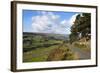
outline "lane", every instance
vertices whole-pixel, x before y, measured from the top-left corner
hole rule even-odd
[[[90,59],[91,57],[91,51],[86,51],[82,49],[78,48],[75,48],[75,46],[70,44],[67,44],[70,49],[74,52],[76,53],[80,60],[81,59]]]

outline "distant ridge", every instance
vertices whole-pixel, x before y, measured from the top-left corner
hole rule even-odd
[[[69,35],[65,34],[60,34],[48,33],[39,33],[27,32],[23,32],[23,36],[30,36],[28,35],[33,36],[41,36],[50,38],[59,39],[65,40],[69,39]]]
[[[61,35],[69,35],[67,34],[63,34],[51,33],[44,33],[32,32],[23,32],[23,34],[50,34]]]

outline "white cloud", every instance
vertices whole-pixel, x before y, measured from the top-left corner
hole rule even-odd
[[[74,15],[70,18],[69,22],[72,26],[74,22],[76,18],[76,17],[78,14],[78,13]]]
[[[42,11],[38,13],[41,14],[37,16],[33,16],[32,19],[32,26],[33,32],[46,33],[55,33],[59,34],[57,33],[62,34],[69,34],[70,32],[71,23],[74,21],[77,14],[73,15],[69,20],[63,19],[65,20],[60,20],[60,15],[57,15],[52,12],[50,12]]]
[[[62,23],[60,24],[64,24],[68,21],[64,20],[60,22]]]

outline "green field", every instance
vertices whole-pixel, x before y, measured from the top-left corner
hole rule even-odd
[[[23,36],[23,62],[38,62],[49,61],[53,61],[68,60],[77,60],[86,59],[90,59],[91,57],[91,50],[90,45],[91,47],[90,42],[91,44],[90,40],[88,41],[84,44],[84,41],[83,43],[79,41],[73,42],[73,44],[69,44],[71,43],[68,41],[67,42],[65,37],[64,39],[59,37],[60,36],[62,35],[54,35],[52,36],[51,34],[47,35],[43,35],[37,34],[38,35],[30,34],[32,35]],[[83,44],[80,44],[81,43]]]
[[[28,36],[24,38],[23,39],[23,62],[36,62],[47,61],[51,61],[66,60],[72,60],[77,58],[74,58],[74,52],[73,54],[69,48],[68,49],[67,43],[62,43],[65,41],[61,39],[50,39],[50,37],[44,38],[43,36],[37,35],[33,37],[32,36]]]

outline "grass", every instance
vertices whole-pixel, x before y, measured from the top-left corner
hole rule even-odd
[[[49,53],[51,50],[56,48],[57,46],[58,45],[53,45],[53,46],[46,48],[45,47],[39,48],[26,52],[24,52],[23,57],[23,62],[33,62],[46,61],[47,58]]]
[[[79,42],[75,43],[74,42],[74,46],[77,48],[79,48],[83,50],[84,51],[90,51],[91,49],[90,50],[90,45],[86,44],[79,44]]]
[[[68,49],[67,45],[60,46],[62,47],[59,49],[58,48],[59,45],[53,45],[53,46],[46,48],[47,47],[37,48],[37,49],[26,52],[24,52],[23,57],[23,62],[36,62],[47,61],[53,61],[66,60],[73,60],[78,59],[74,56],[76,56],[75,53],[72,52],[72,51]],[[48,60],[48,59],[51,55],[51,58]]]
[[[24,44],[23,45],[23,62],[36,62],[51,61],[66,60],[75,60],[76,58],[75,52],[74,54],[71,50],[70,50],[66,44],[68,43],[64,43],[62,46],[63,40],[57,40],[53,39],[45,40],[46,39],[39,36],[38,36],[34,38],[30,38],[33,39],[31,41],[32,43],[28,45]],[[29,40],[29,37],[28,38]]]
[[[37,58],[32,58],[32,62],[35,62],[46,61],[47,57],[45,54],[44,56],[36,57]]]
[[[34,42],[33,41],[32,39],[32,44],[26,45],[27,44],[23,44],[23,49],[24,47],[23,51],[26,51],[24,52],[31,50],[41,47],[48,47],[54,45],[60,44],[64,41],[60,40],[54,40],[42,41],[40,39],[40,41],[37,39],[33,40],[36,41],[38,42]],[[37,41],[37,40],[38,40],[39,41]]]
[[[53,49],[49,55],[48,54],[48,59],[46,60],[50,61],[54,61],[65,60],[75,60],[79,58],[75,56],[77,55],[71,51],[67,46],[65,43],[64,45],[63,45],[59,48]]]

